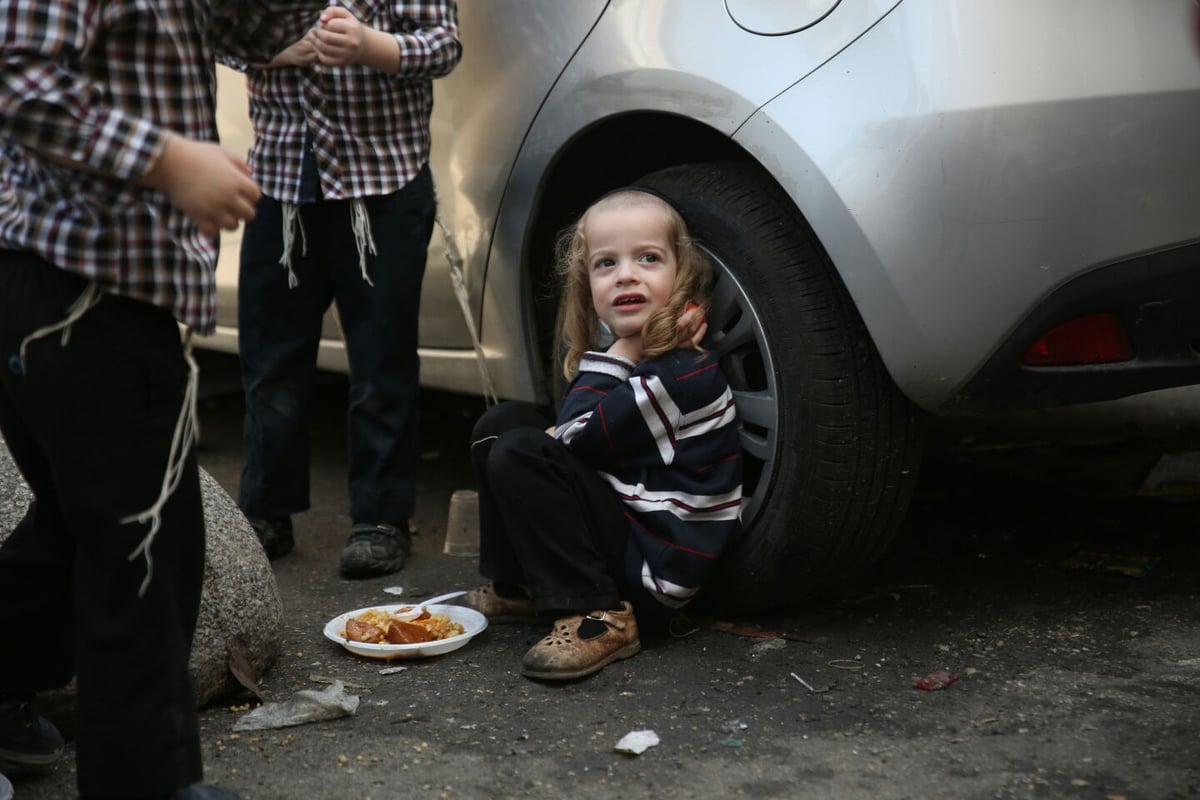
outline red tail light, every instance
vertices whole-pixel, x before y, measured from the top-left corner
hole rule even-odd
[[[1078,318],[1058,326],[1046,332],[1026,350],[1021,360],[1026,366],[1059,366],[1107,363],[1132,360],[1133,352],[1122,326],[1115,314],[1106,312]]]

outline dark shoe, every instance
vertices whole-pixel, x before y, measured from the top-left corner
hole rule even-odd
[[[410,533],[406,524],[403,528],[386,524],[355,524],[340,557],[340,573],[347,578],[361,578],[384,575],[398,571],[403,567],[411,545]]]
[[[512,598],[504,597],[496,593],[494,582],[490,581],[484,585],[469,591],[463,596],[454,600],[450,604],[471,608],[483,614],[490,623],[513,623],[536,622],[537,618],[532,598]]]
[[[293,526],[290,517],[283,517],[274,519],[249,519],[250,524],[269,559],[273,560],[288,554],[294,548],[294,539]]]
[[[181,790],[176,791],[169,796],[168,800],[240,800],[240,796],[232,791],[206,784],[194,784]]]
[[[595,673],[610,663],[636,655],[641,649],[637,623],[630,603],[624,600],[621,610],[594,611],[586,615],[577,615],[557,620],[551,633],[527,652],[523,660],[522,675],[542,680],[573,680]],[[584,639],[579,637],[579,628],[586,618],[603,624],[603,630],[599,635]]]
[[[35,711],[31,703],[27,701],[11,701],[0,704],[0,768],[9,771],[47,769],[63,755],[64,739],[55,726]]]

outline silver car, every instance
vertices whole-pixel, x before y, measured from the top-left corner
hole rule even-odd
[[[429,387],[550,402],[554,395],[552,241],[601,192],[628,183],[650,184],[673,198],[720,270],[709,334],[736,393],[747,463],[746,531],[714,588],[748,606],[779,606],[858,574],[882,553],[903,518],[919,466],[922,430],[946,420],[1112,398],[1200,381],[1200,51],[1195,0],[459,0],[464,61],[436,90],[433,161],[443,226],[430,248],[421,322],[422,381]],[[227,247],[218,348],[236,348],[235,248]],[[345,370],[334,319],[321,364]]]

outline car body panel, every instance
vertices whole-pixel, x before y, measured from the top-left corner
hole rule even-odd
[[[935,410],[952,396],[1044,296],[1082,272],[1152,249],[1192,241],[1200,234],[1200,153],[1194,134],[1200,127],[1200,66],[1189,26],[1191,9],[1184,3],[1111,2],[1096,16],[1093,3],[1017,0],[1003,3],[904,3],[845,52],[762,109],[736,136],[776,176],[806,215],[839,270],[897,386],[917,404]],[[1022,59],[1004,57],[1019,47]],[[821,125],[808,124],[819,110]]]
[[[770,36],[790,34],[812,26],[824,19],[839,4],[840,0],[794,0],[783,4],[775,0],[725,0],[726,9],[736,24],[749,32]]]

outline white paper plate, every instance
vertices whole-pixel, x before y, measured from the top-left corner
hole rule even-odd
[[[412,603],[369,606],[339,615],[328,622],[324,628],[324,635],[353,653],[370,658],[387,659],[419,658],[439,655],[459,649],[488,626],[486,617],[473,609],[451,605],[432,605],[426,607],[431,614],[445,614],[450,620],[463,625],[464,633],[445,639],[422,643],[396,644],[385,643],[377,644],[359,642],[347,639],[344,635],[345,624],[351,618],[372,610],[378,610],[390,613],[403,608],[411,607]]]

